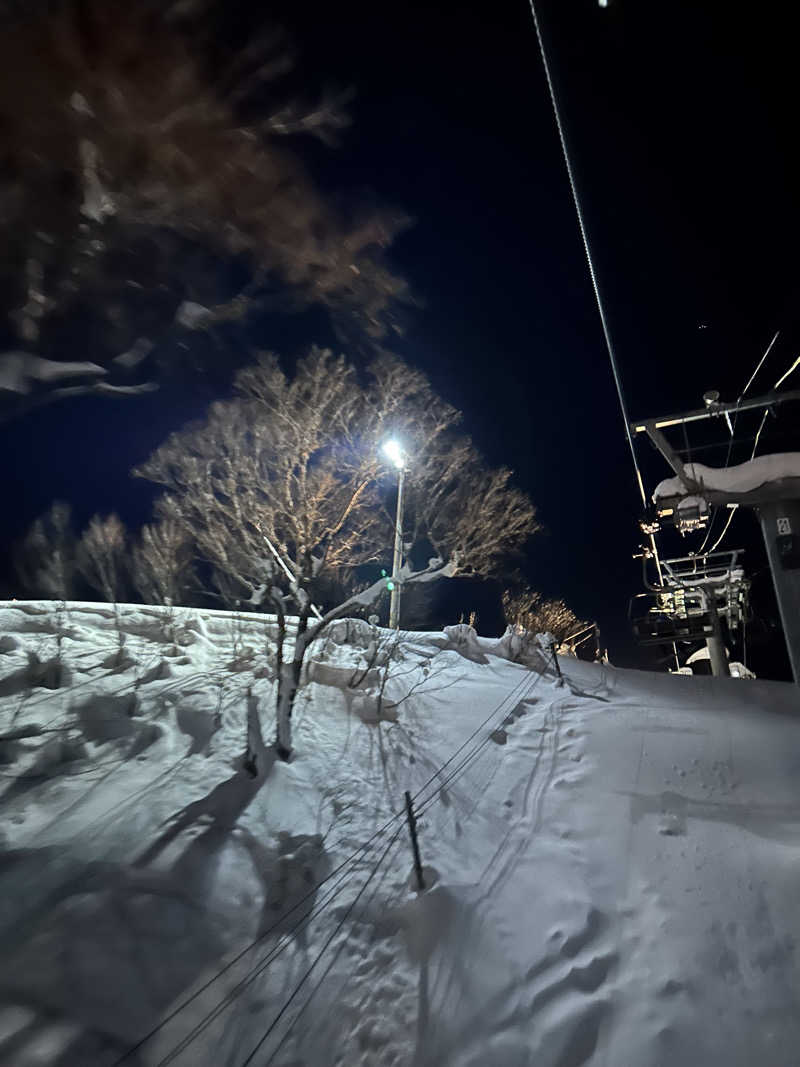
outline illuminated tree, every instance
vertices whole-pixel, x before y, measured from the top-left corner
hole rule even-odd
[[[115,603],[121,598],[125,586],[126,564],[126,534],[124,526],[117,515],[113,514],[106,517],[94,516],[78,543],[77,558],[78,569],[87,582],[102,595],[106,602]]]
[[[166,514],[156,523],[142,527],[139,542],[134,545],[131,556],[131,580],[146,603],[175,605],[179,603],[191,573],[193,546],[185,526],[173,517]]]
[[[545,600],[540,593],[526,587],[513,590],[505,590],[502,599],[504,613],[507,624],[521,632],[524,631],[531,634],[548,633],[552,634],[557,644],[562,643],[588,625],[585,621],[578,618],[562,599]]]
[[[172,513],[190,530],[200,557],[225,579],[227,595],[238,588],[241,602],[269,606],[279,617],[278,749],[285,756],[291,749],[290,717],[307,648],[332,620],[372,605],[386,588],[386,578],[364,579],[389,560],[393,535],[396,472],[387,468],[380,446],[390,435],[401,438],[409,457],[407,522],[403,523],[407,559],[430,559],[416,571],[408,562],[401,577],[405,585],[460,573],[491,575],[538,527],[530,500],[510,484],[510,471],[488,468],[468,439],[455,432],[459,414],[436,395],[423,375],[384,352],[361,374],[344,357],[314,348],[288,376],[276,356],[268,355],[238,375],[236,398],[213,405],[205,421],[174,434],[136,473],[164,486]],[[283,662],[283,639],[286,611],[298,614],[298,633],[291,661]],[[325,603],[325,588],[348,582],[355,591],[341,602]]]

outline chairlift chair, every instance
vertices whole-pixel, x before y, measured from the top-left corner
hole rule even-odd
[[[638,594],[631,599],[629,606],[629,618],[635,638],[641,645],[653,645],[704,640],[714,632],[712,619],[705,606],[703,595],[699,593],[681,589],[666,589],[662,591]]]
[[[655,506],[655,512],[658,523],[664,526],[672,526],[683,535],[704,529],[708,524],[710,517],[710,509],[708,503],[704,498],[697,496],[660,497]]]

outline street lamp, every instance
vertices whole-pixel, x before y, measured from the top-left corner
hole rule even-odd
[[[402,525],[404,478],[407,458],[401,444],[395,439],[390,439],[383,444],[383,452],[398,472],[398,489],[392,569],[392,582],[389,619],[389,627],[395,629],[399,629],[400,591],[399,573],[402,565]]]

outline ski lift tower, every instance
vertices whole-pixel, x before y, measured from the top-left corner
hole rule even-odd
[[[684,521],[708,512],[711,507],[746,507],[755,511],[760,521],[795,683],[800,685],[800,452],[760,456],[734,467],[712,468],[696,463],[685,463],[667,440],[664,431],[672,427],[683,427],[703,420],[724,419],[733,438],[732,417],[746,410],[763,410],[765,414],[783,403],[800,400],[800,389],[731,403],[720,403],[716,393],[706,394],[704,408],[659,418],[633,422],[630,427],[634,434],[646,434],[676,475],[659,484],[654,495],[657,522],[672,521],[680,528]]]
[[[726,620],[730,633],[739,628],[745,616],[749,585],[739,561],[741,550],[692,555],[661,560],[662,585],[651,584],[647,573],[648,553],[643,553],[643,579],[649,592],[635,597],[631,603],[631,619],[636,637],[643,644],[683,643],[705,641],[714,676],[730,676],[730,671],[722,637],[721,620]]]
[[[731,676],[721,630],[721,619],[725,620],[731,633],[740,627],[745,616],[749,590],[749,584],[738,561],[742,550],[736,550],[686,556],[661,562],[667,585],[699,597],[708,615],[711,632],[706,637],[706,643],[713,674],[717,676]]]

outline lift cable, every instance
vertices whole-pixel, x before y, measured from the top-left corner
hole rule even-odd
[[[712,552],[716,550],[724,538],[730,526],[734,516],[739,509],[738,503],[730,509],[730,513],[726,523],[719,537],[710,550]],[[770,409],[765,409],[761,422],[753,444],[750,460],[754,459],[760,439]],[[800,366],[800,355],[793,362],[786,372],[779,378],[773,387],[773,391],[780,387],[789,375]]]
[[[737,404],[741,402],[752,384],[779,337],[781,331],[776,331],[774,335],[737,400]],[[731,428],[725,465],[725,469],[729,468],[734,440],[734,432],[738,415],[738,410],[734,412]],[[724,538],[737,508],[733,508],[719,537],[710,550],[711,552],[715,551]],[[698,555],[704,552],[713,531],[715,514],[711,519],[702,544],[699,550]],[[760,429],[755,440],[751,460],[755,454],[760,434]]]
[[[533,21],[552,108],[576,214],[583,246],[612,372],[636,479],[643,507],[647,508],[647,498],[630,427],[630,418],[625,400],[615,351],[600,290],[590,244],[557,97],[537,12],[535,0],[528,0]],[[662,570],[654,535],[650,534],[649,539],[659,578],[659,582],[663,584]]]

